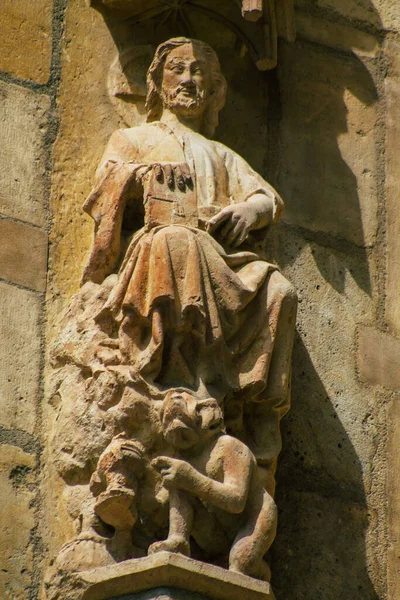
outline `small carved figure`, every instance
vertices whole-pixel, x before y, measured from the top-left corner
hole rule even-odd
[[[163,432],[167,441],[180,451],[180,459],[162,455],[152,461],[152,466],[161,473],[165,487],[170,490],[170,525],[168,539],[154,543],[149,549],[149,554],[165,550],[190,555],[190,538],[192,534],[199,545],[204,544],[204,532],[208,530],[211,535],[206,544],[209,552],[216,543],[216,532],[222,527],[227,537],[233,536],[233,542],[229,554],[229,569],[248,575],[269,580],[269,567],[263,559],[275,536],[277,520],[277,509],[274,501],[268,492],[261,485],[254,456],[245,444],[233,437],[225,434],[222,411],[215,399],[197,400],[187,392],[171,391],[165,398],[162,415]],[[202,531],[203,540],[196,536],[196,531]],[[195,518],[196,529],[192,527]],[[234,518],[227,519],[228,514]]]

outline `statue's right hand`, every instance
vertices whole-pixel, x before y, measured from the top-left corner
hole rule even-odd
[[[186,191],[186,188],[193,189],[193,181],[190,172],[189,166],[185,163],[153,163],[148,165],[142,173],[141,171],[141,178],[151,171],[154,172],[156,180],[163,185],[165,182],[172,191],[176,187],[182,192]]]
[[[189,465],[182,460],[164,456],[160,456],[152,460],[151,464],[155,470],[157,470],[161,475],[163,479],[163,483],[166,488],[174,487],[179,488],[183,485],[186,480]]]

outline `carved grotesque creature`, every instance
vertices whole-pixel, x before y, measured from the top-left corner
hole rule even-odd
[[[149,553],[166,550],[190,555],[190,536],[194,538],[198,545],[217,553],[233,540],[229,553],[229,569],[255,577],[269,579],[269,569],[263,558],[275,536],[277,519],[276,506],[272,498],[260,483],[255,458],[247,446],[237,439],[225,434],[221,409],[215,399],[198,400],[189,394],[171,390],[165,398],[162,417],[163,432],[166,440],[179,450],[180,458],[161,456],[152,461],[153,467],[159,471],[170,494],[170,526],[168,538],[164,541],[154,543],[149,549]]]

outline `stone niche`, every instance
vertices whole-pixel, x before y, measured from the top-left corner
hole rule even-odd
[[[382,73],[379,25],[335,17],[328,4],[297,9],[300,38],[295,40],[291,4],[277,1],[275,29],[271,17],[274,4],[200,0],[174,4],[157,2],[76,2],[67,3],[62,44],[58,136],[53,148],[52,215],[47,323],[48,360],[44,414],[46,437],[42,533],[52,561],[43,590],[48,599],[104,599],[272,599],[383,600],[386,592],[385,412],[398,379],[386,375],[384,353],[373,349],[387,346],[383,332],[385,248],[382,205]],[[150,122],[146,123],[146,77],[160,43],[183,36],[203,41],[216,51],[227,86],[226,102],[213,137],[210,129],[196,131],[170,120],[164,123],[156,93]],[[206,492],[223,478],[216,467],[229,464],[247,499],[263,498],[263,549],[255,547],[247,555],[262,558],[255,569],[235,563],[231,548],[249,526],[250,507],[228,489],[220,491],[224,506]],[[239,216],[235,252],[217,238],[235,234],[231,214],[236,204],[249,204]],[[290,384],[296,293],[299,304]],[[217,447],[211,471],[200,461]],[[182,529],[179,544],[171,533],[171,520]],[[240,312],[251,291],[253,310]],[[178,44],[167,52],[183,63]],[[396,78],[393,63],[389,88],[394,96]],[[153,311],[161,296],[170,307]],[[258,223],[247,239],[246,227]],[[280,526],[274,543],[277,512]],[[205,332],[213,342],[204,346]]]
[[[290,408],[291,357],[295,328],[297,299],[295,289],[272,262],[266,240],[282,215],[283,199],[261,173],[263,157],[249,137],[228,125],[258,155],[251,165],[226,143],[212,140],[237,67],[253,89],[243,89],[243,78],[230,106],[241,113],[247,103],[261,115],[265,105],[263,71],[274,65],[264,52],[267,30],[278,34],[276,22],[270,18],[275,5],[244,2],[242,7],[222,2],[217,11],[205,3],[180,3],[166,12],[163,4],[105,3],[101,14],[120,51],[107,70],[106,84],[108,100],[121,120],[109,139],[82,209],[94,221],[87,255],[80,271],[79,289],[70,300],[50,347],[51,383],[48,390],[53,424],[49,441],[49,480],[57,477],[66,522],[74,525],[48,570],[45,587],[47,600],[109,599],[115,597],[180,597],[186,593],[224,600],[240,595],[246,600],[274,600],[268,554],[276,534],[278,509],[274,501],[276,464],[281,447],[280,420]],[[221,62],[208,39],[218,39]],[[224,73],[224,51],[230,71]],[[192,9],[199,19],[192,27]]]
[[[220,28],[230,30],[241,42],[245,44],[256,66],[261,70],[267,70],[275,67],[277,63],[277,42],[279,37],[292,42],[295,38],[295,29],[293,0],[223,0],[217,3],[206,0],[152,0],[144,2],[140,0],[91,0],[92,5],[102,11],[109,21],[131,19],[135,22],[142,24],[149,20],[155,22],[157,27],[165,24],[169,31],[178,27],[183,34],[193,37],[198,37],[199,20],[205,19],[217,24]]]

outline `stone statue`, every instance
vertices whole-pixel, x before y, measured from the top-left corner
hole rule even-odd
[[[53,363],[56,369],[55,397],[59,399],[59,417],[53,444],[56,465],[67,484],[79,483],[86,492],[77,501],[71,489],[71,515],[80,513],[76,539],[61,551],[63,565],[78,570],[163,550],[188,554],[195,539],[195,558],[212,561],[257,578],[268,578],[268,568],[263,558],[275,535],[274,472],[281,445],[279,421],[289,408],[291,360],[296,310],[296,293],[275,265],[266,260],[265,239],[269,228],[279,219],[284,204],[276,191],[236,153],[211,139],[226,97],[226,84],[213,48],[197,40],[176,37],[158,47],[148,73],[147,124],[114,132],[106,148],[94,188],[83,208],[95,221],[94,244],[84,273],[80,292],[73,298],[66,316],[64,332],[53,349]]]
[[[174,391],[167,394],[163,404],[162,421],[164,437],[180,450],[180,458],[161,456],[153,460],[152,465],[162,474],[164,486],[170,491],[170,517],[168,540],[156,542],[150,546],[148,554],[165,550],[190,555],[190,535],[203,550],[221,543],[223,552],[229,551],[229,569],[247,575],[270,580],[269,566],[262,560],[275,537],[277,518],[276,506],[271,496],[260,484],[256,461],[249,448],[236,438],[225,434],[222,411],[215,399],[198,400],[187,394]],[[207,510],[207,506],[213,506],[213,511]]]

